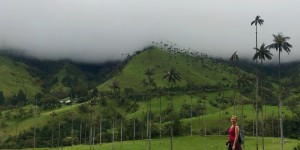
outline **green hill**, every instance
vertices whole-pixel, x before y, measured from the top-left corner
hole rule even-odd
[[[147,77],[143,74],[147,68],[151,68],[155,70],[156,73],[153,77],[158,87],[168,87],[167,81],[163,77],[166,71],[169,71],[171,67],[175,67],[177,71],[181,74],[182,81],[177,83],[177,86],[183,87],[190,83],[197,85],[216,85],[220,82],[225,85],[232,85],[235,76],[233,73],[233,69],[230,65],[216,61],[216,60],[205,57],[194,57],[190,55],[183,53],[172,53],[155,48],[150,48],[149,52],[145,50],[136,56],[129,60],[122,72],[111,79],[100,85],[97,87],[101,90],[110,90],[109,87],[113,81],[117,81],[120,83],[120,87],[123,88],[129,87],[135,90],[140,91],[144,88],[140,84],[142,80]]]
[[[0,90],[3,91],[5,97],[8,97],[14,94],[17,94],[19,90],[22,90],[26,92],[29,97],[33,97],[34,95],[42,90],[41,83],[38,77],[33,76],[28,70],[28,66],[21,62],[17,61],[15,61],[5,56],[0,55]]]
[[[62,98],[70,96],[71,88],[78,87],[78,85],[79,85],[86,89],[87,92],[88,88],[88,85],[89,83],[86,78],[86,74],[80,70],[80,69],[73,65],[69,63],[65,63],[54,75],[54,77],[58,80],[50,87],[50,91],[48,92],[55,94],[60,94],[60,96],[58,97]]]

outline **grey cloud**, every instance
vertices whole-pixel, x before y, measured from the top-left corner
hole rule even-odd
[[[228,1],[212,0],[207,1],[197,0],[190,0],[186,1],[178,0],[91,0],[28,0],[24,1],[14,0],[0,0],[0,47],[10,47],[25,50],[28,55],[41,58],[54,59],[70,58],[79,61],[88,61],[92,62],[103,61],[122,58],[121,54],[141,49],[149,44],[153,41],[171,41],[182,47],[190,47],[195,50],[222,57],[228,57],[236,50],[241,57],[246,57],[250,58],[254,53],[253,47],[255,46],[255,30],[254,26],[250,26],[250,22],[259,14],[265,21],[264,25],[259,28],[259,45],[263,42],[267,44],[272,43],[272,38],[271,34],[275,34],[279,32],[291,37],[290,43],[293,45],[292,54],[287,57],[285,53],[282,61],[296,60],[300,54],[299,48],[300,22],[297,16],[300,12],[298,8],[300,2],[293,0],[232,0]],[[277,53],[273,59],[277,59]]]

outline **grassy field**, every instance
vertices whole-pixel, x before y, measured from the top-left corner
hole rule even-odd
[[[222,122],[221,129],[226,129],[229,122],[228,119],[233,113],[234,111],[232,106],[228,107],[227,109],[220,112],[221,110],[211,105],[207,102],[206,104],[207,110],[205,117],[208,129],[214,128],[218,128],[219,122]],[[35,118],[33,117],[26,118],[20,119],[6,119],[3,117],[0,118],[0,122],[5,121],[8,126],[5,130],[5,134],[2,132],[0,132],[1,135],[6,137],[9,135],[14,135],[19,132],[23,130],[27,130],[34,126]],[[187,95],[179,95],[173,97],[173,100],[175,111],[179,113],[181,108],[184,103],[189,104],[191,96]],[[188,118],[181,120],[183,124],[188,125],[192,121],[194,133],[202,129],[203,129],[202,117],[194,116],[192,119]],[[52,119],[50,115],[52,111],[43,111],[36,117],[37,123],[37,127],[42,127],[48,123]],[[72,106],[64,106],[55,110],[59,117],[63,118],[69,114],[72,108],[74,111],[78,111],[78,106],[82,104],[76,104]],[[148,101],[138,101],[139,107],[135,114],[135,116],[141,120],[143,115],[146,115]],[[244,115],[246,121],[252,121],[254,118],[253,113],[253,109],[252,105],[244,105]],[[159,97],[152,98],[152,111],[157,117],[159,114]],[[267,111],[266,117],[271,117],[273,113],[276,117],[277,110],[277,106],[266,106],[266,113]],[[162,110],[166,109],[170,102],[165,95],[162,98]],[[127,113],[122,109],[118,108],[119,111],[123,112],[127,120],[132,119],[134,115],[132,113]],[[241,105],[236,105],[236,115],[241,117]],[[207,96],[208,102],[215,97],[217,93],[208,93]],[[95,108],[96,114],[101,114],[100,111],[104,109],[99,104]],[[291,116],[291,111],[284,107],[283,111],[285,115]],[[194,105],[199,99],[194,95],[192,99]],[[109,100],[109,105],[116,106],[113,100]],[[229,96],[233,94],[229,91],[225,92],[225,96]],[[27,106],[23,109],[29,109],[34,106]],[[17,113],[16,109],[12,112],[12,116]],[[221,115],[221,120],[219,121],[219,115]],[[6,114],[6,111],[3,111],[2,114]],[[229,114],[224,114],[227,112]],[[241,121],[238,122],[241,124]]]
[[[175,137],[174,140],[173,150],[201,150],[205,148],[205,142],[206,144],[206,150],[226,150],[226,146],[225,144],[227,140],[227,136],[207,136],[206,138],[202,136],[184,136],[180,137]],[[147,150],[148,142],[147,140],[140,140],[136,141],[124,141],[121,146],[121,142],[115,142],[112,146],[112,143],[107,143],[100,145],[98,144],[94,146],[94,149],[108,150],[112,149],[113,145],[115,149],[130,150]],[[170,150],[170,138],[163,138],[161,145],[159,139],[152,139],[151,146],[153,150]],[[278,138],[273,138],[267,137],[269,138],[265,138],[265,150],[280,150],[280,145]],[[255,141],[255,137],[246,137],[245,141],[244,150],[255,150],[256,148]],[[287,141],[284,145],[284,149],[288,150],[292,150],[294,146],[296,146],[300,141],[291,139],[284,139]],[[63,147],[64,150],[88,150],[90,149],[89,145],[77,145],[75,146]],[[259,149],[262,149],[261,138],[259,138]],[[39,149],[47,150],[47,148],[41,148]],[[52,148],[48,148],[49,150]]]

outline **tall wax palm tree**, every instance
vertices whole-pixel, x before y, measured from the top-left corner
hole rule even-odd
[[[161,112],[162,114],[161,107],[161,103],[162,91],[163,93],[162,88],[158,88],[157,90],[157,94],[158,94],[160,100],[159,104],[159,108],[160,116],[159,114],[160,118],[160,126],[159,124],[160,128],[159,131],[160,129],[160,145],[162,142],[161,143],[162,133],[162,119],[161,115],[162,117]]]
[[[239,60],[239,56],[237,55],[237,51],[235,51],[232,55],[229,60],[232,64],[234,67],[234,69],[235,73],[234,74],[238,73],[237,72],[236,65],[235,67],[236,64]],[[234,114],[236,114],[236,110],[235,97],[236,85],[232,85],[234,86]],[[234,83],[235,81],[235,75],[234,76]]]
[[[192,130],[192,118],[193,116],[192,114],[193,110],[193,106],[192,108],[193,104],[193,100],[192,102],[193,97],[191,94],[190,99],[190,106],[191,104],[190,109],[190,133],[191,137],[193,133]]]
[[[118,98],[117,98],[120,91],[120,85],[118,81],[113,81],[113,82],[110,86],[111,89],[115,98],[115,100],[116,102]],[[115,115],[112,115],[112,127],[113,125],[112,134],[112,149],[114,149],[114,138],[115,140],[114,136],[115,124],[115,118],[113,118],[117,116],[116,115],[116,109],[115,112],[113,112]]]
[[[262,106],[261,107],[262,123],[262,149],[264,150],[264,131],[265,133],[264,128],[264,113],[263,106],[264,104],[262,96],[262,85],[263,87],[262,73],[263,61],[266,59],[271,60],[273,55],[270,51],[271,50],[268,50],[264,43],[263,43],[259,49],[257,48],[253,48],[257,51],[256,52],[252,59],[255,61],[257,61],[259,59],[261,64],[260,65],[260,82],[261,86],[260,86],[261,88],[260,89]]]
[[[256,27],[256,33],[255,31],[256,35],[256,49],[258,47],[257,44],[257,25],[263,25],[264,21],[263,18],[262,20],[258,14],[255,18],[256,19],[252,21],[251,24],[251,25],[255,25]]]
[[[155,75],[155,70],[151,68],[147,68],[144,73],[145,76],[147,76],[147,79],[144,79],[142,82],[143,86],[147,88],[147,92],[148,94],[146,95],[149,95],[150,90],[154,88],[156,88],[156,84],[155,81],[152,76]],[[148,104],[148,108],[149,108],[147,112],[147,131],[149,146],[148,148],[151,149],[151,99],[150,99]]]
[[[101,147],[102,141],[102,123],[103,121],[102,110],[100,110],[100,115],[99,130],[99,141]],[[100,92],[96,95],[98,95],[99,101],[100,104],[104,104],[105,102],[105,94],[101,92]]]
[[[206,137],[207,133],[206,122],[206,116],[205,118],[206,114],[206,104],[207,96],[205,95],[203,95],[201,99],[203,100],[203,108],[202,110],[203,114],[202,118],[203,122],[204,134],[204,150],[206,150],[207,146],[206,145]],[[207,88],[207,84],[206,82],[202,88],[203,92],[206,92]]]
[[[242,104],[242,115],[241,113],[242,121],[242,126],[241,131],[244,132],[245,132],[244,123],[245,116],[244,115],[244,100],[243,96],[245,93],[245,89],[250,86],[252,85],[253,81],[255,81],[255,78],[253,78],[247,74],[245,73],[243,73],[238,76],[237,85],[240,90],[240,96]],[[243,149],[245,149],[245,144],[243,144]],[[253,122],[253,126],[254,128],[254,124]]]
[[[163,78],[167,79],[169,86],[170,84],[172,88],[176,83],[176,81],[181,81],[181,78],[179,73],[177,72],[175,67],[172,67],[171,69],[164,74]],[[171,128],[170,132],[171,136],[170,146],[171,150],[173,150],[173,121],[174,123],[173,118],[173,101],[171,97],[171,110],[172,110],[171,114],[172,118],[171,119]]]
[[[258,72],[256,69],[256,103],[255,101],[256,105],[255,103],[256,107],[256,149],[258,150],[258,114],[257,109],[258,93]],[[251,25],[255,25],[256,29],[256,33],[255,31],[256,37],[256,44],[255,48],[257,49],[258,48],[257,35],[257,25],[263,25],[264,21],[263,18],[262,20],[258,14],[255,18],[256,19],[252,21],[251,24]],[[258,61],[256,59],[256,66],[258,65]]]
[[[218,85],[218,108],[220,108],[218,121],[221,122],[221,115],[222,111],[221,102],[221,93],[222,83],[220,82],[219,81],[217,87]],[[221,123],[219,123],[218,126],[218,131],[219,129],[218,134],[221,135]]]
[[[73,147],[73,143],[74,133],[74,117],[73,106],[72,108],[73,104],[73,97],[71,93],[70,98],[71,103],[70,101],[71,107],[71,138],[72,136],[71,143],[71,147]]]
[[[37,117],[37,96],[35,96],[35,104],[34,117],[35,118],[34,125],[34,144],[33,149],[35,149],[36,145],[36,131]]]
[[[134,132],[133,134],[133,139],[135,144],[136,134],[136,110],[137,112],[136,105],[137,105],[136,102],[136,98],[134,98],[134,115],[133,120],[134,118],[134,125],[133,123],[134,129],[133,133]]]
[[[90,109],[91,117],[90,132],[90,148],[92,145],[92,149],[94,149],[94,145],[95,133],[95,124],[94,119],[95,113],[94,106],[96,105],[96,101],[95,98],[90,101],[91,111]]]
[[[54,130],[54,125],[52,125],[52,129],[51,142],[51,147],[53,150],[53,143],[54,143],[53,141],[54,137],[53,139],[54,136],[54,132],[53,134]],[[55,117],[57,117],[57,113],[56,115],[55,111],[52,111],[50,115],[52,118],[52,122],[56,122],[54,120]]]
[[[273,43],[268,46],[269,49],[276,49],[274,50],[278,51],[279,57],[278,67],[279,73],[278,71],[279,85],[279,89],[278,93],[279,105],[280,128],[281,142],[281,149],[283,150],[283,128],[282,104],[282,97],[281,72],[281,66],[280,68],[281,62],[281,55],[280,55],[282,51],[286,51],[289,54],[291,52],[290,48],[292,48],[292,45],[286,41],[290,39],[290,37],[289,37],[284,36],[282,33],[276,34],[278,35],[273,34]]]

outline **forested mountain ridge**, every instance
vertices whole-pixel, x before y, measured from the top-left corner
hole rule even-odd
[[[0,82],[1,86],[0,90],[2,90],[5,97],[10,97],[14,94],[17,94],[20,89],[26,92],[30,98],[33,98],[36,94],[41,93],[55,93],[59,98],[69,96],[72,89],[76,91],[75,87],[82,88],[77,85],[82,85],[84,89],[89,90],[96,86],[95,85],[99,84],[111,76],[112,72],[119,62],[115,61],[98,64],[88,63],[80,63],[74,62],[70,60],[42,60],[35,58],[31,58],[23,56],[20,54],[16,54],[12,52],[1,52],[0,59],[1,73]]]

